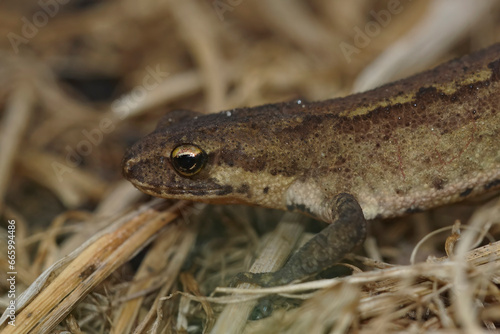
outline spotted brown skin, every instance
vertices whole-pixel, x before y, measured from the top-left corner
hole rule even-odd
[[[141,190],[153,196],[194,200],[216,203],[243,203],[306,213],[333,225],[338,219],[339,196],[359,203],[364,218],[391,217],[424,210],[500,188],[500,44],[442,65],[433,69],[370,91],[345,97],[313,103],[298,101],[231,110],[209,115],[202,115],[186,111],[173,111],[161,120],[156,130],[129,149],[124,158],[123,169],[125,177]],[[177,172],[171,162],[171,153],[179,144],[193,144],[206,154],[206,162],[201,170],[194,175],[186,177]],[[355,228],[364,229],[363,223],[357,223]]]

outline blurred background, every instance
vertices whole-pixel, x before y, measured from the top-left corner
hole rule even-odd
[[[87,0],[49,0],[27,1],[3,0],[0,4],[0,202],[1,228],[5,231],[8,219],[17,219],[18,237],[28,250],[18,261],[22,275],[20,284],[29,285],[40,272],[66,251],[55,247],[41,257],[38,248],[44,232],[62,214],[69,226],[57,238],[79,232],[88,217],[112,215],[145,198],[122,179],[120,165],[125,148],[154,129],[157,120],[168,111],[175,109],[190,109],[208,113],[228,109],[296,99],[317,100],[333,98],[373,88],[385,82],[404,77],[442,62],[500,41],[500,2],[493,1],[438,0],[434,1],[386,0],[280,0],[262,1],[240,0],[148,0],[142,1],[120,0],[93,1]],[[381,243],[396,244],[402,240],[399,236],[410,234],[412,240],[426,232],[423,224],[395,228],[395,234],[381,233]],[[394,259],[400,257],[392,247],[387,249]]]

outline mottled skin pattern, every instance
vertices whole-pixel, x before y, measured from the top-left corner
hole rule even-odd
[[[451,61],[426,72],[362,93],[341,98],[312,103],[299,101],[232,110],[210,115],[201,115],[186,111],[174,111],[164,117],[155,131],[130,148],[124,159],[124,175],[139,189],[154,196],[204,201],[212,203],[242,203],[305,212],[331,224],[335,219],[334,200],[339,193],[347,193],[357,200],[366,219],[395,216],[418,211],[453,202],[500,187],[500,45],[498,44],[475,54]],[[181,143],[196,144],[208,154],[207,164],[201,172],[191,177],[180,176],[172,167],[169,153]]]

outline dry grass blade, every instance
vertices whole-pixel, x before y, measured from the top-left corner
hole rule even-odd
[[[66,268],[44,287],[17,315],[18,326],[14,327],[10,326],[4,328],[1,333],[14,333],[47,332],[60,322],[75,306],[78,302],[88,294],[95,286],[101,282],[139,250],[144,247],[149,239],[168,223],[177,217],[177,211],[186,205],[185,201],[179,203],[165,212],[159,212],[152,208],[130,219],[114,231],[104,234],[83,250],[72,262],[67,264]]]
[[[61,200],[65,204],[70,208],[74,208],[80,206],[83,202],[89,198],[100,198],[104,193],[106,189],[102,181],[94,175],[83,169],[70,169],[70,173],[64,174],[64,182],[58,175],[54,173],[54,167],[56,163],[64,167],[65,161],[51,154],[34,150],[26,150],[23,156],[19,158],[19,162],[21,170],[28,178],[35,180],[44,186],[52,190]],[[32,163],[37,160],[37,164]]]
[[[223,65],[223,60],[220,54],[214,30],[216,26],[215,21],[215,17],[204,14],[208,5],[203,2],[199,2],[192,0],[187,0],[180,3],[173,1],[169,1],[171,12],[181,28],[186,41],[199,64],[205,83],[207,95],[207,109],[212,112],[225,108],[224,101],[224,94],[227,85],[226,72]],[[192,19],[186,20],[187,16]]]
[[[9,178],[16,159],[16,152],[18,151],[27,127],[35,98],[33,88],[25,82],[21,82],[18,86],[14,87],[14,90],[9,100],[0,129],[0,212],[2,211],[4,195],[6,191]]]
[[[164,230],[156,239],[153,246],[149,251],[146,257],[142,262],[134,278],[134,282],[127,291],[126,298],[129,300],[122,304],[113,321],[114,326],[111,333],[127,333],[131,332],[132,326],[137,322],[136,318],[139,312],[146,293],[160,289],[156,295],[154,304],[157,305],[164,296],[164,293],[170,291],[175,279],[179,274],[180,268],[192,246],[195,236],[191,229],[184,225],[174,225]],[[149,324],[157,307],[151,307],[150,310],[154,313],[145,317],[142,322],[144,327]],[[174,256],[170,260],[170,254],[175,252]],[[180,245],[176,245],[181,240]],[[137,331],[141,332],[139,328]]]

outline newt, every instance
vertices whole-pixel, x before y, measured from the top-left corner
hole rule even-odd
[[[123,174],[135,187],[152,196],[216,203],[241,203],[304,213],[329,224],[291,257],[284,267],[274,273],[242,274],[239,278],[265,286],[285,284],[297,279],[305,279],[332,265],[364,241],[367,221],[404,215],[455,202],[500,188],[500,43],[486,49],[448,62],[432,69],[363,93],[317,102],[295,101],[229,110],[213,114],[204,114],[183,110],[171,111],[162,118],[154,131],[128,149],[123,160]]]

